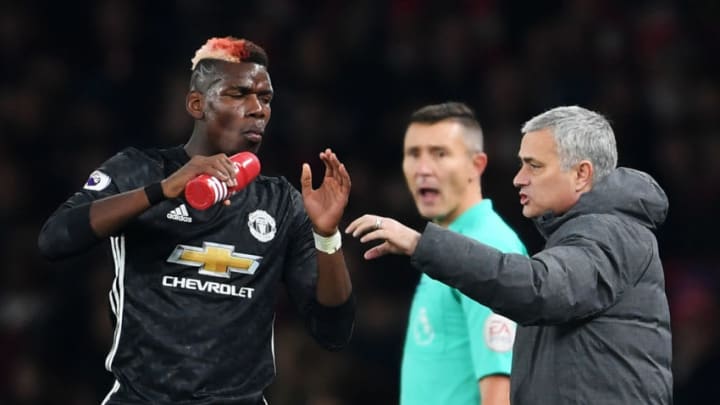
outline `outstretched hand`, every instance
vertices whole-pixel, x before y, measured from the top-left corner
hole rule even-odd
[[[410,256],[414,253],[421,235],[420,233],[391,218],[377,216],[366,214],[356,219],[346,228],[345,232],[355,237],[360,237],[360,242],[365,243],[377,240],[382,240],[382,243],[370,249],[364,253],[363,257],[368,260],[373,259],[389,254],[401,254]]]
[[[348,200],[351,187],[350,177],[345,167],[338,159],[335,153],[328,148],[318,155],[325,165],[325,173],[321,186],[316,189],[312,189],[312,174],[309,164],[304,163],[302,167],[301,184],[303,200],[306,211],[313,224],[314,231],[324,236],[329,236],[336,232]]]

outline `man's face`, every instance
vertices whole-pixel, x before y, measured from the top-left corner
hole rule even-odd
[[[446,226],[480,199],[479,176],[484,168],[484,153],[470,154],[463,137],[464,126],[454,120],[445,120],[434,124],[413,123],[407,129],[404,140],[404,150],[403,169],[406,180],[419,212],[423,217],[437,221],[441,225]],[[483,155],[482,163],[480,169],[474,159],[474,155]]]
[[[562,172],[556,143],[550,129],[544,129],[539,131],[528,132],[523,137],[518,155],[521,161],[521,167],[513,181],[514,186],[519,188],[520,202],[523,207],[522,212],[525,217],[530,218],[538,217],[550,211],[557,215],[564,213],[572,207],[582,194],[576,190],[575,173],[574,167]]]
[[[253,63],[222,63],[218,77],[214,83],[210,85],[205,95],[204,113],[208,141],[219,151],[229,155],[242,151],[250,151],[256,154],[260,146],[265,129],[271,115],[271,109],[270,105],[273,95],[272,85],[266,67]]]

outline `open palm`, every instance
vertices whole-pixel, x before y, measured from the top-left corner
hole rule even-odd
[[[312,174],[308,163],[303,164],[301,179],[302,195],[305,208],[308,215],[313,224],[315,232],[325,236],[333,234],[337,229],[348,201],[351,185],[350,177],[345,167],[329,148],[319,154],[320,158],[325,163],[325,173],[321,186],[316,189],[312,189]]]

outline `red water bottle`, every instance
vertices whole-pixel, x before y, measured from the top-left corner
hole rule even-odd
[[[189,181],[185,187],[185,198],[192,207],[199,210],[204,210],[219,202],[224,200],[236,192],[243,189],[259,175],[261,166],[259,160],[255,154],[245,151],[236,154],[230,157],[234,164],[238,170],[236,176],[237,182],[237,186],[233,187],[227,187],[226,183],[213,176],[205,174],[199,176]]]

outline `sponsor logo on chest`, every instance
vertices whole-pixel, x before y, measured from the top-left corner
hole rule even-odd
[[[234,252],[235,246],[209,242],[203,242],[202,247],[198,247],[189,245],[177,245],[166,261],[172,263],[181,264],[194,267],[199,267],[199,273],[206,275],[226,278],[230,278],[230,272],[253,275],[259,265],[261,258],[260,256],[238,253]]]
[[[168,258],[167,262],[193,267],[198,267],[198,274],[226,279],[231,279],[231,273],[235,273],[251,275],[255,273],[262,259],[261,256],[239,253],[235,252],[235,246],[204,241],[202,247],[181,244],[176,246]],[[162,279],[162,286],[246,298],[253,298],[254,288],[240,287],[221,281],[205,281],[197,279],[166,275]]]

